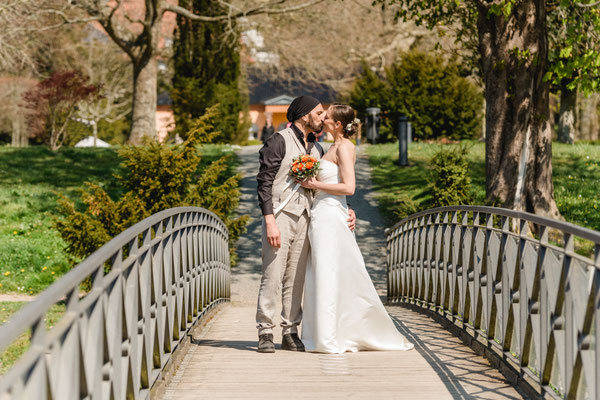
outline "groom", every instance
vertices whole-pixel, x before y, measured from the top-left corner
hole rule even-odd
[[[324,150],[316,140],[314,133],[321,131],[326,113],[319,101],[312,96],[300,96],[291,103],[287,112],[287,119],[291,122],[291,126],[272,135],[260,151],[260,169],[257,176],[259,203],[263,214],[262,233],[262,277],[259,292],[256,319],[259,337],[258,352],[269,353],[275,352],[273,337],[274,319],[279,285],[282,284],[282,350],[304,351],[304,347],[298,335],[298,329],[302,316],[302,309],[301,305],[307,259],[310,247],[307,236],[312,198],[311,193],[302,187],[294,191],[295,185],[289,174],[289,167],[296,156],[307,154],[319,159],[324,155]],[[356,217],[350,209],[349,228],[354,229]]]

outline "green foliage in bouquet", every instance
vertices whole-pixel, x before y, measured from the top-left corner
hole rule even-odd
[[[316,177],[319,171],[320,161],[313,157],[308,155],[301,155],[291,160],[293,161],[290,167],[290,173],[292,177],[297,180],[303,181],[307,179],[312,177]]]
[[[469,175],[469,166],[466,156],[468,152],[467,146],[460,146],[449,149],[442,149],[432,157],[431,163],[433,166],[433,178],[429,186],[433,200],[431,206],[436,207],[455,205],[463,205],[472,203],[473,197],[471,189],[471,179]]]
[[[234,244],[244,231],[249,218],[248,216],[235,217],[234,212],[238,204],[240,193],[238,187],[240,176],[236,175],[224,180],[221,178],[226,168],[230,154],[214,162],[200,171],[199,165],[201,157],[197,149],[200,144],[209,142],[220,133],[213,129],[212,121],[216,115],[216,107],[208,108],[206,114],[199,118],[188,133],[186,141],[180,145],[170,146],[149,140],[143,147],[128,146],[121,149],[119,153],[123,160],[121,165],[126,172],[121,176],[116,176],[120,185],[125,191],[121,198],[114,201],[101,186],[89,183],[82,193],[81,199],[86,208],[84,211],[77,210],[74,203],[64,197],[59,198],[59,208],[63,216],[55,221],[55,225],[63,238],[68,244],[67,250],[71,255],[82,258],[87,256],[124,230],[147,217],[164,209],[183,206],[195,206],[207,208],[219,216],[226,224],[230,233],[230,250],[232,263],[236,260]]]

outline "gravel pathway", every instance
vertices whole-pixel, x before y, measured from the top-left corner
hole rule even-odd
[[[241,161],[239,172],[244,176],[240,183],[241,191],[241,200],[238,210],[240,214],[250,215],[252,219],[247,227],[247,231],[240,239],[237,244],[239,260],[232,272],[232,304],[255,306],[261,274],[261,229],[262,217],[256,192],[256,175],[258,171],[258,152],[261,146],[247,146],[240,149],[237,153]],[[354,196],[348,198],[357,215],[356,238],[363,255],[368,270],[380,294],[385,295],[386,281],[385,273],[386,263],[385,224],[378,211],[370,178],[370,169],[367,157],[360,147],[358,154],[356,168],[357,189]]]

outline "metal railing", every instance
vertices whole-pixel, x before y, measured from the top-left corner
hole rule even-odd
[[[410,216],[386,231],[388,251],[388,300],[392,303],[409,303],[427,310],[440,318],[489,358],[495,358],[505,374],[513,374],[516,382],[525,385],[529,393],[546,398],[595,399],[600,397],[600,358],[596,351],[600,333],[600,233],[571,224],[531,214],[498,208],[471,206],[457,206],[431,209]]]
[[[230,298],[230,265],[227,228],[215,214],[202,208],[184,207],[162,211],[138,223],[117,236],[90,256],[47,289],[0,327],[0,349],[4,349],[30,329],[31,343],[29,349],[0,380],[0,399],[148,399],[151,388],[188,331],[215,305]],[[46,330],[45,317],[52,305],[65,302],[65,313],[52,329]],[[81,287],[87,285],[90,291],[82,292]]]

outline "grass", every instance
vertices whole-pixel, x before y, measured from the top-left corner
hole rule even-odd
[[[6,349],[0,353],[0,375],[5,373],[25,352],[29,348],[31,332],[25,332]],[[0,322],[5,323],[12,314],[13,314],[26,303],[24,302],[0,302]],[[65,308],[64,304],[57,304],[50,309],[46,316],[46,326],[48,329],[55,325],[64,313],[65,312]]]
[[[553,142],[553,175],[556,201],[562,216],[569,222],[596,230],[600,230],[600,199],[597,195],[600,191],[600,146],[592,144],[581,144],[569,145]],[[421,143],[410,143],[408,151],[410,167],[398,167],[398,144],[394,143],[368,146],[366,149],[372,169],[372,179],[382,212],[386,218],[389,225],[393,225],[398,219],[398,204],[404,204],[406,197],[413,201],[417,209],[426,209],[431,199],[427,185],[430,179],[429,159],[444,145]],[[475,204],[485,204],[485,154],[484,143],[476,142],[469,142],[470,150],[468,154]]]
[[[120,159],[115,149],[65,148],[55,153],[44,147],[17,148],[0,147],[0,293],[36,294],[44,289],[73,266],[78,260],[70,259],[64,250],[65,243],[53,226],[53,221],[56,216],[56,200],[59,193],[78,202],[80,189],[84,187],[85,182],[94,182],[104,187],[112,197],[117,197],[120,191],[113,174],[120,172]],[[212,162],[231,150],[230,146],[214,145],[203,146],[202,166]],[[234,174],[237,163],[235,156],[229,166],[228,174]]]

